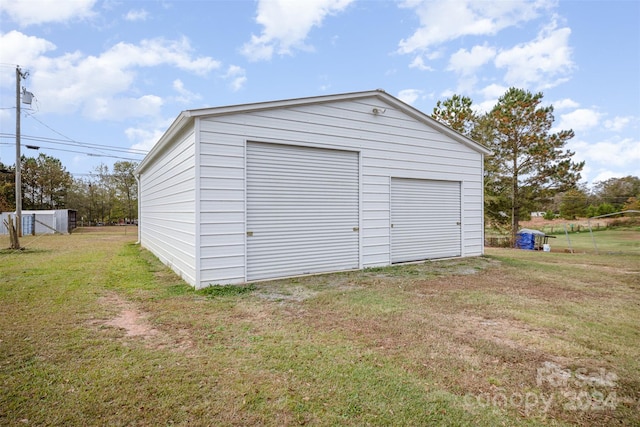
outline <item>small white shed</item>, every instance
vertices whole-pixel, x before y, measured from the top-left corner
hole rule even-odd
[[[67,209],[60,209],[56,210],[25,210],[21,211],[22,235],[30,235],[53,234],[57,233],[64,234],[70,234],[76,227],[76,211]],[[15,212],[3,212],[0,216],[0,235],[8,235],[9,231],[2,221],[11,218],[15,218]]]
[[[449,257],[477,256],[483,254],[483,156],[489,153],[488,149],[440,124],[425,114],[380,90],[183,111],[136,169],[139,186],[139,242],[196,289],[215,284],[234,284],[281,277],[389,265],[393,263]]]

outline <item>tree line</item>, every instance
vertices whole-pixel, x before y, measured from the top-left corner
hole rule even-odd
[[[565,147],[574,134],[572,130],[552,131],[554,119],[552,105],[542,105],[543,94],[510,87],[498,100],[495,106],[486,113],[477,113],[470,98],[457,94],[436,103],[431,116],[436,120],[490,149],[493,154],[484,158],[484,184],[485,220],[488,225],[506,226],[515,236],[521,219],[529,219],[531,212],[545,212],[550,216],[560,215],[568,219],[577,217],[602,215],[626,209],[640,209],[640,178],[633,176],[613,178],[597,183],[590,189],[580,182],[584,162],[573,162],[574,153]],[[137,184],[133,173],[138,163],[126,161],[116,162],[111,169],[103,164],[95,168],[88,177],[74,178],[57,159],[41,153],[37,158],[21,157],[23,209],[76,209],[78,220],[91,224],[133,221],[138,218],[137,197]],[[15,211],[15,167],[0,163],[0,211]]]
[[[41,153],[36,158],[21,156],[22,210],[76,209],[78,225],[86,225],[107,224],[137,221],[138,215],[137,186],[134,171],[137,166],[136,162],[122,161],[114,163],[112,169],[103,164],[96,167],[87,177],[75,178],[68,172],[59,159]],[[0,161],[0,212],[15,211],[15,165],[5,165]]]

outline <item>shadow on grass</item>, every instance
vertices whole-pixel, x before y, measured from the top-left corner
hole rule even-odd
[[[19,254],[24,255],[31,255],[47,253],[53,252],[51,250],[41,249],[36,249],[25,247],[20,248],[22,249],[12,249],[8,248],[0,249],[0,256],[5,255]]]

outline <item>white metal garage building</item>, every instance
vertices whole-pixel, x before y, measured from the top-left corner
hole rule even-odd
[[[196,288],[217,284],[233,284],[279,277],[389,265],[393,263],[447,257],[475,256],[483,254],[483,158],[489,151],[382,90],[183,111],[137,168],[139,182],[139,242]]]

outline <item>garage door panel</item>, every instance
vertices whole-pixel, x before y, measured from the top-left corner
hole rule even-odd
[[[452,181],[439,181],[412,179],[392,178],[391,182],[392,262],[404,262],[435,258],[461,256],[460,195],[460,183]]]
[[[359,221],[359,164],[358,153],[353,152],[254,142],[248,142],[247,147],[247,266],[247,280],[253,280],[302,274],[359,268],[359,238],[357,229]]]

